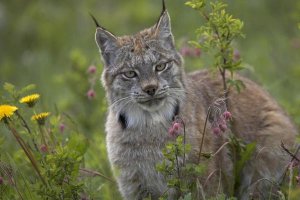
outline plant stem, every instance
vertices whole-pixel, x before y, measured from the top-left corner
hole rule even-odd
[[[185,151],[186,153],[186,135],[185,124],[183,120],[180,121],[182,122],[184,131],[182,132],[184,132],[183,137],[184,135],[183,141],[184,145],[183,143],[183,151],[184,149],[183,156],[183,166],[185,166],[186,160]]]
[[[198,164],[200,161],[201,155],[204,141],[205,133],[206,135],[206,130],[207,122],[211,112],[211,107],[209,107],[208,110],[208,112],[206,116],[204,127],[203,129],[201,142],[200,147],[198,158]]]
[[[175,144],[175,154],[176,164],[177,174],[179,182],[178,181],[179,186],[178,184],[177,189],[180,195],[181,195],[181,186],[180,182],[181,178],[180,173],[180,168],[178,158],[178,146],[179,145]]]
[[[18,111],[16,111],[17,116],[20,118],[23,124],[23,125],[27,131],[30,135],[36,151],[39,151],[38,147],[36,143],[32,133],[27,123],[23,117],[22,117]]]
[[[43,129],[41,125],[38,125],[41,135],[42,141],[42,143],[48,147],[45,137],[45,134]]]
[[[44,185],[48,186],[47,185],[46,182],[42,176],[39,169],[38,165],[31,151],[27,146],[23,139],[22,139],[14,127],[9,123],[7,119],[4,120],[4,121],[10,131],[14,136],[21,147],[26,155],[29,159],[33,167],[42,181]]]
[[[99,176],[107,180],[108,180],[113,183],[116,183],[113,179],[106,176],[96,171],[91,170],[83,168],[80,168],[80,171],[91,174],[93,176]]]

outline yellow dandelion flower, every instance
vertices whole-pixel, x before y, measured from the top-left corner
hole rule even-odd
[[[35,121],[40,125],[44,125],[45,123],[46,118],[51,114],[48,112],[44,112],[42,113],[36,114],[31,117],[32,120]]]
[[[33,107],[36,103],[38,100],[40,96],[39,94],[31,94],[33,95],[29,95],[24,97],[19,100],[20,103],[26,103],[29,107]]]
[[[1,120],[6,117],[9,117],[7,118],[11,117],[18,108],[14,106],[6,105],[0,105],[0,120]]]

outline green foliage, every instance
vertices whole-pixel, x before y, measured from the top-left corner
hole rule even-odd
[[[234,56],[234,49],[232,45],[233,40],[237,39],[239,37],[244,36],[242,32],[243,24],[241,20],[233,18],[233,16],[227,13],[225,9],[228,5],[220,1],[210,2],[208,7],[205,0],[194,0],[186,2],[186,6],[187,5],[198,11],[205,20],[206,20],[206,24],[202,26],[196,30],[197,41],[191,41],[190,43],[206,51],[212,52],[214,55],[214,66],[220,73],[223,79],[224,89],[226,92],[227,88],[227,83],[230,83],[230,86],[235,86],[238,91],[243,87],[242,81],[238,80],[234,80],[233,73],[242,69],[243,69],[242,63],[240,59]],[[225,81],[226,77],[226,70],[230,71],[231,76],[231,80]]]
[[[5,154],[0,153],[0,176],[5,182],[0,184],[0,191],[4,192],[0,199],[19,199],[55,199],[59,200],[68,199],[94,198],[98,198],[98,194],[93,193],[87,183],[95,175],[100,176],[110,181],[113,181],[100,173],[84,169],[85,164],[84,159],[88,149],[88,139],[79,131],[75,121],[69,116],[65,114],[60,114],[57,109],[52,115],[47,113],[39,114],[35,114],[41,109],[39,105],[31,102],[38,102],[40,96],[28,95],[26,101],[21,103],[20,98],[22,94],[27,93],[36,87],[33,85],[29,85],[21,89],[17,89],[13,84],[5,83],[3,88],[9,93],[5,97],[6,104],[17,106],[18,110],[13,113],[8,114],[4,109],[0,111],[2,113],[7,113],[7,116],[0,120],[1,125],[5,125],[13,138],[20,148],[17,152],[13,153],[13,159],[7,159]],[[85,172],[92,173],[92,176],[87,176],[82,173]],[[20,169],[20,166],[25,166],[26,171]],[[5,139],[0,139],[2,145]]]
[[[163,174],[167,182],[168,188],[173,188],[177,192],[178,196],[177,198],[189,199],[196,194],[192,194],[196,189],[196,182],[197,182],[195,177],[199,177],[204,174],[205,170],[205,165],[203,164],[186,163],[185,156],[190,152],[191,148],[190,144],[185,144],[184,139],[184,135],[179,135],[174,141],[167,144],[163,150],[163,155],[164,157],[163,161],[156,166],[157,171]],[[167,198],[167,192],[160,198],[163,199]]]
[[[75,134],[65,145],[59,144],[55,150],[55,154],[42,155],[43,159],[42,165],[43,167],[42,175],[47,178],[47,186],[40,184],[39,194],[46,199],[80,199],[80,194],[84,191],[83,187],[84,185],[83,181],[79,181],[79,173],[80,165],[83,161],[83,157],[86,152],[87,147],[86,140],[82,135],[77,135]]]
[[[67,1],[28,1],[24,2],[4,0],[0,2],[0,37],[2,38],[0,48],[0,86],[6,82],[13,83],[19,93],[22,86],[32,83],[38,86],[37,90],[43,98],[38,105],[42,108],[53,112],[48,121],[56,131],[60,122],[66,124],[66,133],[56,133],[57,140],[65,141],[73,136],[72,130],[85,135],[89,141],[89,145],[84,157],[84,166],[101,172],[107,176],[112,177],[105,146],[104,121],[106,106],[104,91],[97,82],[94,87],[97,95],[94,100],[88,100],[85,95],[90,86],[86,70],[89,64],[99,65],[100,59],[94,40],[94,25],[87,12],[92,12],[100,21],[104,27],[119,35],[133,33],[149,25],[154,24],[161,10],[161,4],[156,1],[146,1],[134,0],[130,1],[114,0],[114,4],[109,0]],[[263,85],[279,102],[288,112],[300,128],[300,100],[299,95],[300,85],[296,84],[300,78],[299,35],[299,20],[300,2],[293,0],[267,0],[263,1],[254,0],[252,1],[227,1],[229,11],[244,21],[243,31],[247,35],[247,39],[233,44],[234,48],[238,48],[244,60],[251,65],[251,71],[242,72]],[[32,183],[37,178],[23,152],[16,144],[15,140],[1,123],[0,128],[0,133],[1,166],[9,164],[15,173],[14,176],[25,199],[41,199],[33,192]],[[190,12],[189,8],[182,6],[182,1],[165,1],[172,20],[172,29],[179,47],[181,41],[189,40],[194,34],[195,27],[208,21],[197,18],[197,12]],[[95,199],[121,199],[116,184],[101,178],[94,178],[86,177],[87,181],[83,181],[88,194]],[[185,57],[185,67],[189,71],[214,64],[209,54],[201,53],[201,60]],[[4,192],[0,189],[0,194],[5,194],[5,199],[20,199],[17,195],[17,191],[13,185],[6,184]],[[0,103],[18,103],[18,97],[27,94],[32,90],[17,95],[13,98],[8,97],[4,91],[0,89]],[[32,145],[31,138],[25,130],[18,129],[23,138]],[[211,7],[208,0],[204,4],[194,8],[204,8],[207,13]],[[30,121],[31,113],[25,110],[26,121]],[[34,134],[38,135],[39,129],[34,125]],[[98,81],[101,68],[100,66],[96,75]],[[60,113],[60,117],[56,117],[56,113]],[[15,125],[20,128],[22,124]]]
[[[249,160],[250,160],[256,149],[256,143],[252,143],[246,144],[240,139],[233,135],[232,134],[229,138],[229,150],[231,159],[233,163],[233,170],[234,184],[232,185],[231,192],[232,195],[239,189],[240,185],[240,178],[243,170]]]
[[[239,70],[243,69],[241,63],[240,56],[234,56],[234,50],[232,46],[233,40],[239,38],[237,37],[243,36],[242,31],[243,23],[240,19],[235,19],[229,14],[226,11],[227,4],[219,1],[212,2],[211,1],[207,7],[206,0],[193,0],[185,3],[186,5],[191,7],[200,13],[200,15],[205,19],[206,23],[196,30],[197,41],[190,41],[190,43],[201,49],[211,52],[213,52],[214,56],[213,63],[214,61],[214,68],[217,69],[222,77],[225,94],[225,100],[227,96],[227,82],[231,86],[235,86],[238,91],[245,86],[241,80],[233,80],[233,73]],[[231,78],[232,79],[226,80],[226,70],[230,70]]]

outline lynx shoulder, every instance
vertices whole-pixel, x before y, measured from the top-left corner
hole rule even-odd
[[[173,36],[171,30],[170,18],[167,10],[163,9],[161,16],[155,25],[134,35],[117,37],[102,27],[97,22],[96,42],[100,50],[104,65],[102,80],[109,104],[109,109],[106,124],[108,154],[112,167],[117,171],[116,176],[120,191],[125,199],[132,200],[151,196],[151,199],[157,199],[168,189],[163,176],[155,170],[155,166],[163,159],[162,149],[171,138],[168,134],[168,130],[175,116],[179,115],[185,121],[187,142],[192,145],[192,150],[188,156],[188,162],[197,162],[196,156],[199,152],[204,123],[209,106],[223,93],[221,78],[206,71],[199,71],[189,74],[185,73],[181,56],[175,48]],[[238,93],[233,89],[229,91],[228,108],[232,113],[233,121],[230,131],[247,143],[256,142],[256,150],[254,158],[248,162],[240,178],[241,187],[237,195],[239,199],[248,199],[249,193],[255,190],[250,186],[258,180],[264,178],[279,180],[290,158],[280,148],[281,141],[289,147],[294,145],[296,130],[287,116],[270,95],[255,83],[243,77],[237,75],[246,85],[245,89]],[[217,170],[227,173],[229,177],[232,172],[232,165],[226,147],[214,158],[207,162],[208,170],[207,175]],[[226,138],[222,136],[217,137],[212,133],[207,133],[204,142],[203,148],[205,152],[214,152],[225,142]],[[204,190],[212,196],[218,184],[219,177],[214,177]],[[268,183],[264,183],[257,186],[264,195],[268,195]],[[170,199],[174,199],[174,191],[168,191]],[[223,191],[226,193],[226,187]]]

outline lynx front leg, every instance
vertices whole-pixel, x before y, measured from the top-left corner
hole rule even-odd
[[[163,193],[167,191],[167,186],[164,181],[161,175],[154,170],[156,169],[150,170],[152,171],[147,171],[144,173],[145,171],[132,171],[135,169],[131,168],[126,170],[123,169],[118,179],[119,188],[123,196],[126,200],[142,200],[145,198],[149,197],[153,200],[158,200],[160,196],[161,197]]]

